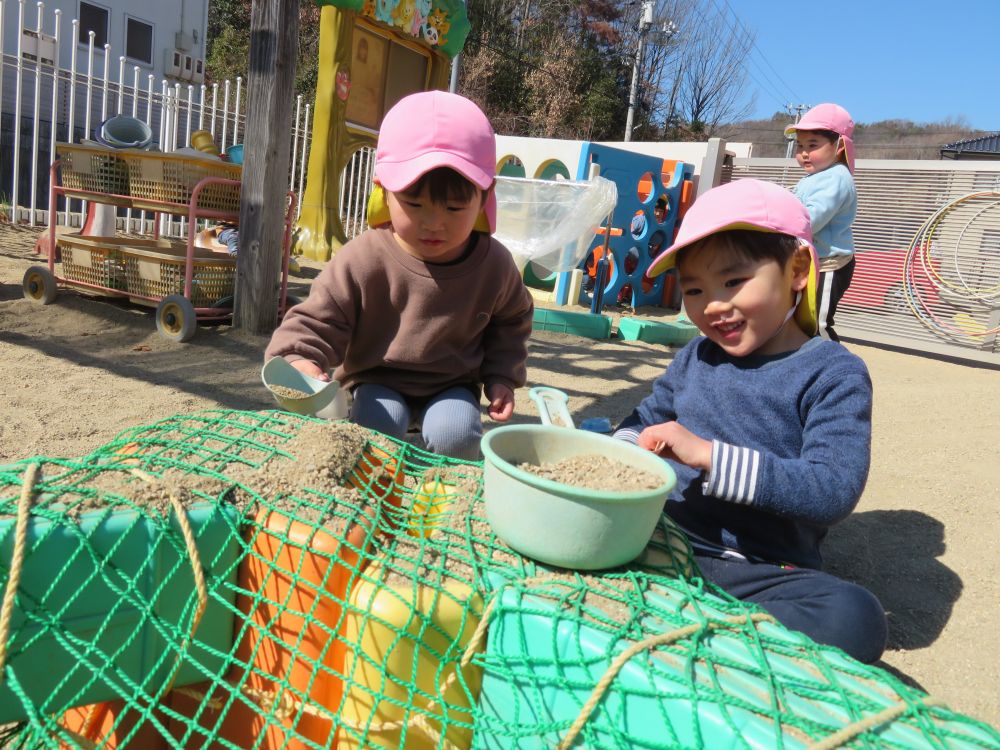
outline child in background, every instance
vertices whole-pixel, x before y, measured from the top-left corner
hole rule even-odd
[[[227,251],[230,256],[236,256],[238,252],[239,235],[237,225],[230,223],[225,223],[217,227],[218,233],[218,241],[227,247]]]
[[[663,224],[666,218],[666,199],[662,197],[656,201],[653,212],[655,221],[659,224]]]
[[[824,103],[810,109],[797,124],[786,128],[785,135],[796,137],[795,159],[807,174],[796,186],[795,193],[806,207],[810,215],[814,245],[820,260],[818,291],[818,315],[820,336],[840,341],[833,328],[836,307],[851,283],[855,267],[853,238],[851,228],[857,209],[857,197],[853,177],[854,167],[853,120],[845,109],[833,103]]]
[[[368,215],[371,228],[340,249],[313,283],[308,300],[290,310],[272,338],[264,357],[282,356],[303,373],[326,380],[331,367],[339,384],[353,392],[351,421],[396,437],[403,437],[414,418],[420,422],[425,446],[433,452],[466,459],[478,459],[482,426],[480,400],[484,385],[491,419],[506,422],[514,411],[514,389],[526,383],[527,340],[531,332],[533,304],[509,251],[489,235],[495,228],[495,135],[487,118],[473,102],[450,92],[430,91],[404,97],[385,115],[377,142],[374,207],[384,196],[388,216]]]
[[[614,436],[642,446],[669,460],[678,481],[664,509],[689,536],[702,575],[737,598],[758,604],[789,628],[803,632],[817,642],[837,646],[861,661],[872,663],[882,656],[887,633],[886,615],[875,596],[862,587],[821,571],[820,544],[830,526],[848,517],[858,502],[867,478],[870,460],[872,390],[865,364],[838,343],[815,336],[815,260],[807,211],[791,193],[770,183],[747,179],[713,188],[691,205],[674,244],[654,261],[648,273],[654,277],[676,264],[688,317],[703,333],[679,351],[652,391],[618,427]]]
[[[225,251],[230,257],[237,257],[239,249],[239,231],[237,223],[225,222],[202,230],[196,237],[196,246],[220,252]],[[289,256],[289,273],[298,273],[301,269],[294,256]]]

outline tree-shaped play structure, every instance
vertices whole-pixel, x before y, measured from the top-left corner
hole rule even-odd
[[[342,172],[360,147],[374,146],[383,114],[402,97],[414,92],[446,87],[452,57],[461,50],[469,30],[465,7],[461,0],[318,0],[321,10],[319,66],[307,178],[296,236],[296,247],[308,258],[325,261],[347,240],[340,209]]]

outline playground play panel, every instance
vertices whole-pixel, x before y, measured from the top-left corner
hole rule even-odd
[[[0,703],[30,747],[90,742],[114,748],[137,741],[144,747],[251,747],[335,747],[570,747],[804,747],[840,739],[846,746],[1000,748],[1000,733],[940,705],[890,675],[788,632],[760,612],[727,598],[697,577],[684,538],[663,519],[644,555],[626,567],[583,574],[542,565],[516,554],[497,539],[483,514],[481,465],[444,459],[343,423],[326,423],[285,413],[216,411],[168,419],[135,428],[79,459],[30,459],[0,468],[0,493],[8,519],[2,529],[3,573],[34,571],[41,553],[50,577],[31,590],[19,585]],[[137,678],[117,667],[115,645],[89,637],[67,618],[57,581],[79,575],[137,605],[144,625],[165,640],[156,677]],[[84,518],[96,513],[103,523],[139,516],[157,540],[129,566],[110,555]],[[23,636],[29,626],[52,637],[51,660],[65,663],[62,692],[32,687],[34,666]],[[85,555],[42,548],[50,528],[72,535]],[[216,634],[214,609],[231,617],[234,625],[221,645]],[[205,536],[209,527],[226,530],[235,558]],[[151,565],[153,549],[170,549],[172,565]],[[207,524],[194,514],[201,507],[218,509],[218,524]],[[185,597],[169,593],[168,583],[190,580]],[[19,513],[32,533],[17,544]],[[164,596],[180,606],[164,611]]]

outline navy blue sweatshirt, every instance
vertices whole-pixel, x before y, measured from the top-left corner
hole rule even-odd
[[[666,512],[691,535],[694,545],[724,553],[728,549],[749,558],[813,568],[821,568],[820,543],[830,526],[848,516],[862,495],[870,466],[872,387],[865,363],[838,343],[814,337],[796,351],[775,356],[731,357],[709,340],[700,336],[678,352],[665,373],[654,382],[652,392],[619,426],[614,436],[634,443],[644,427],[673,420],[701,438],[713,441],[711,471],[705,472],[671,461],[679,481],[666,502]]]

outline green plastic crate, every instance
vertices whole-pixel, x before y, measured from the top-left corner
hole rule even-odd
[[[649,343],[679,346],[686,344],[699,334],[698,328],[689,322],[679,321],[665,323],[624,317],[619,320],[618,334],[621,339],[628,340],[637,340]]]
[[[814,743],[802,729],[809,728],[821,735],[897,705],[899,697],[892,685],[878,678],[878,669],[859,664],[835,648],[821,651],[822,664],[797,656],[810,650],[807,636],[766,621],[757,625],[764,646],[723,628],[699,637],[703,647],[699,658],[690,640],[639,654],[624,663],[572,747],[656,749],[667,746],[681,748],[806,750]],[[541,750],[557,746],[616,656],[628,646],[603,626],[582,621],[557,597],[543,599],[510,586],[502,590],[490,627],[479,704],[482,716],[477,723],[472,750]],[[879,746],[932,750],[947,736],[950,750],[973,750],[994,745],[989,729],[945,710],[933,718],[926,734],[916,722],[891,721],[879,727]],[[726,616],[720,601],[706,592],[694,607],[684,587],[672,588],[653,584],[644,593],[646,613],[641,621],[643,633],[670,632],[680,625],[662,620],[657,611],[696,624],[707,618]],[[774,693],[780,695],[784,711],[795,717],[782,721],[775,716]],[[510,735],[516,727],[525,727],[523,735]]]
[[[182,640],[189,633],[197,599],[193,573],[176,516],[154,520],[131,509],[86,511],[74,525],[65,516],[57,522],[36,513],[28,523],[25,556],[10,632],[4,682],[0,688],[0,724],[24,719],[29,715],[12,684],[25,694],[31,707],[51,707],[55,711],[132,694],[131,686],[153,694],[171,678]],[[222,670],[224,656],[232,650],[240,515],[234,507],[201,503],[190,506],[187,511],[209,591],[208,603],[196,633],[183,656],[173,685],[177,687],[203,681],[206,674]],[[10,569],[14,540],[15,518],[0,519],[0,570],[5,581]]]
[[[611,327],[611,317],[601,314],[582,313],[536,307],[534,311],[533,329],[570,334],[595,339],[606,339],[610,337]]]

